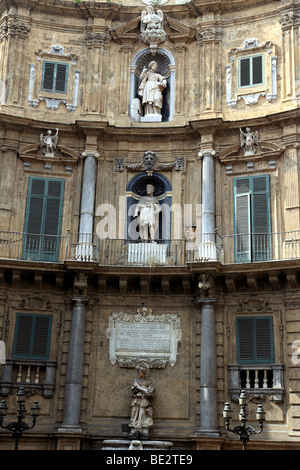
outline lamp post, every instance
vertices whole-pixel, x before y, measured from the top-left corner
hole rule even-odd
[[[7,430],[12,431],[12,435],[15,440],[15,446],[14,450],[18,450],[18,443],[24,431],[31,429],[35,426],[37,418],[40,413],[40,408],[38,402],[35,400],[31,408],[32,426],[23,421],[25,417],[26,413],[25,404],[26,395],[24,389],[25,388],[21,386],[17,394],[17,402],[19,406],[17,410],[17,421],[12,422],[7,425],[3,425],[3,420],[7,413],[7,405],[5,400],[2,400],[0,404],[0,427]]]
[[[263,425],[265,418],[266,414],[262,406],[259,403],[256,413],[256,418],[260,426],[259,430],[254,429],[251,425],[247,425],[247,414],[248,416],[247,408],[249,397],[245,392],[245,390],[242,390],[239,397],[240,410],[239,415],[239,419],[243,424],[236,426],[232,429],[230,427],[230,421],[232,418],[232,414],[233,412],[230,406],[230,403],[226,402],[223,411],[223,416],[226,421],[225,422],[226,429],[231,432],[240,436],[240,440],[243,446],[243,450],[246,450],[246,446],[249,440],[249,437],[253,434],[260,434],[263,430]]]

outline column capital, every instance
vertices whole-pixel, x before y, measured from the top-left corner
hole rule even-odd
[[[212,148],[208,149],[205,149],[198,152],[198,155],[199,159],[203,158],[204,156],[208,156],[215,157],[216,155],[216,151]]]
[[[95,157],[93,158],[97,159],[101,156],[100,155],[97,151],[91,150],[87,150],[83,152],[82,151],[81,157],[84,159],[88,157]]]
[[[198,306],[201,307],[211,305],[213,307],[216,302],[216,299],[214,298],[207,298],[197,297],[194,299],[194,303],[198,308]]]

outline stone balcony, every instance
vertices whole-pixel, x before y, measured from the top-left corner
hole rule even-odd
[[[299,231],[262,234],[254,234],[248,233],[235,235],[203,234],[194,234],[185,239],[148,241],[120,239],[101,239],[95,234],[87,234],[69,233],[64,236],[43,235],[31,234],[20,232],[0,232],[0,260],[15,260],[56,263],[61,264],[68,261],[94,262],[101,266],[184,266],[190,263],[209,262],[215,262],[225,265],[291,260],[300,259],[300,229]]]

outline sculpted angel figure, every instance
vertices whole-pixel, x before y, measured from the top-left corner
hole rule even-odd
[[[146,379],[146,376],[148,368],[148,364],[141,363],[137,366],[139,377],[134,380],[131,389],[131,395],[132,399],[131,404],[131,416],[129,426],[131,429],[130,436],[132,437],[137,435],[137,434],[144,438],[149,436],[149,430],[153,425],[153,410],[151,406],[151,400],[155,393],[155,389],[150,380]]]
[[[43,150],[44,155],[54,155],[55,151],[57,147],[58,137],[58,129],[56,129],[56,134],[52,136],[52,131],[50,130],[47,131],[46,135],[40,134],[40,146]]]
[[[162,91],[167,87],[167,81],[165,77],[160,74],[156,72],[158,65],[156,61],[151,61],[148,66],[148,70],[144,67],[139,78],[138,95],[141,97],[145,115],[150,114],[161,114],[161,110],[163,105],[163,96]]]
[[[163,18],[163,14],[162,10],[158,9],[156,13],[155,12],[154,8],[150,5],[146,7],[146,10],[142,11],[141,16],[141,30],[142,32],[145,28],[150,29],[162,29]]]
[[[139,231],[141,240],[148,240],[150,235],[150,240],[155,240],[159,224],[158,217],[159,213],[161,210],[160,204],[158,200],[154,195],[154,186],[149,183],[146,187],[147,195],[140,198],[135,210],[134,217],[139,217]]]
[[[240,129],[240,141],[241,147],[244,147],[244,154],[247,155],[252,155],[256,153],[256,148],[254,147],[258,146],[258,133],[257,131],[253,131],[248,127],[246,127],[246,132],[243,132],[241,128]]]

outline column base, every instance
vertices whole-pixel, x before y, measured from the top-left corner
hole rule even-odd
[[[62,424],[58,429],[58,433],[82,433],[83,431],[83,430],[80,426],[72,425],[64,425]]]
[[[211,436],[212,437],[220,437],[220,431],[219,433],[218,429],[210,428],[199,428],[195,433],[196,436],[200,436],[207,437]]]

